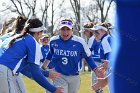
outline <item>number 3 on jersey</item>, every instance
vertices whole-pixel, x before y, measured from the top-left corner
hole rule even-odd
[[[68,63],[68,59],[65,57],[62,58],[62,63],[65,65],[69,64]]]

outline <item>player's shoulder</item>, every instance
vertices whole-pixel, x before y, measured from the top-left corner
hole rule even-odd
[[[94,41],[95,40],[95,36],[94,35],[90,37],[89,40]]]
[[[102,41],[102,43],[105,42],[109,42],[110,44],[111,40],[111,36],[109,35],[108,35],[104,37]]]
[[[23,40],[28,44],[32,44],[37,42],[33,36],[29,34],[26,34],[25,36],[20,39]]]
[[[50,41],[58,40],[59,39],[59,35],[57,35],[52,37],[51,36]]]
[[[83,38],[75,35],[74,34],[72,40],[79,42],[81,42],[85,41]]]
[[[86,43],[84,39],[84,38],[74,35],[73,36],[72,40],[78,42],[82,44]]]

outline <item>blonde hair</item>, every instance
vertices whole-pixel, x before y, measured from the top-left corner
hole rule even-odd
[[[2,27],[0,34],[1,35],[3,35],[9,32],[9,30],[13,30],[12,29],[13,24],[12,26],[13,22],[17,19],[14,17],[10,17],[12,18],[7,18],[3,24]],[[11,28],[11,29],[8,28],[12,27]]]

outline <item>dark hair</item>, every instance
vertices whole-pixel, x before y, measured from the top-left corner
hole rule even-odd
[[[12,36],[16,34],[16,33],[20,33],[24,27],[25,23],[27,20],[27,18],[20,16],[16,17],[18,18],[14,18],[12,17],[11,19],[7,19],[4,24],[3,26],[3,30],[1,34],[4,35],[5,33],[14,32]],[[10,25],[12,25],[11,29],[8,29]],[[5,32],[4,30],[5,28]]]
[[[20,16],[18,16],[15,23],[15,29],[17,34],[19,32],[20,33],[23,29],[25,25],[25,23],[27,20],[27,18]]]
[[[32,35],[36,32],[30,32],[29,29],[32,28],[37,28],[42,26],[43,25],[41,21],[37,18],[33,18],[35,19],[31,19],[27,20],[27,21],[24,28],[21,32],[19,36],[13,39],[9,44],[10,47],[16,40],[17,39],[22,37],[26,35],[26,33],[28,33]]]

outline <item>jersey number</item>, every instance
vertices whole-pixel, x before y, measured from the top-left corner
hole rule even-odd
[[[62,62],[64,65],[68,64],[68,59],[65,57],[62,58]]]

